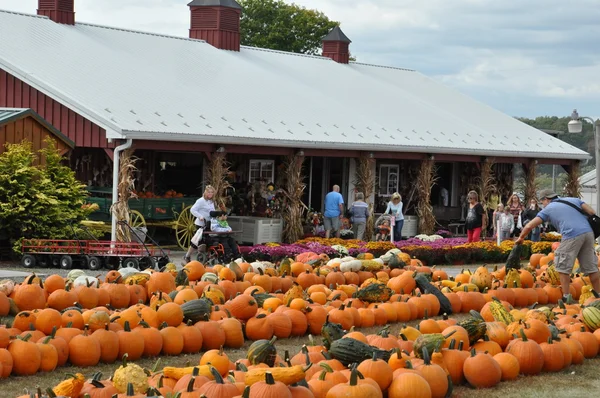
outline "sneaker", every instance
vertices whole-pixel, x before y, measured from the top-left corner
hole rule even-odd
[[[185,265],[191,261],[191,258],[186,255],[184,255],[182,260],[182,264]]]
[[[569,295],[564,295],[562,296],[562,300],[564,304],[573,304],[573,300],[571,294],[567,294]]]

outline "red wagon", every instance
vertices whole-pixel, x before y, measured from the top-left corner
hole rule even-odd
[[[105,267],[109,269],[117,269],[121,267],[148,268],[162,267],[169,262],[169,251],[154,245],[149,245],[137,242],[125,243],[121,242],[90,240],[61,240],[39,239],[24,239],[22,245],[22,254],[21,263],[25,268],[42,267],[58,267],[63,269],[80,268],[86,268],[92,270],[97,270]]]

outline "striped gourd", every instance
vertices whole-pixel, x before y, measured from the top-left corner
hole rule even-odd
[[[553,264],[546,269],[547,278],[549,283],[554,286],[560,285],[560,280],[559,275],[554,266]]]
[[[600,327],[600,309],[592,306],[587,306],[582,311],[582,320],[585,325],[592,331],[594,331]]]
[[[521,282],[520,275],[518,272],[518,270],[513,268],[509,270],[505,278],[505,282],[508,288],[520,288],[521,286]]]
[[[499,299],[495,297],[492,297],[492,301],[490,303],[490,310],[495,321],[505,323],[503,324],[508,325],[514,321],[513,317],[508,310],[504,307]]]

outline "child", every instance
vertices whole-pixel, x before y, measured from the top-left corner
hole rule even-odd
[[[493,237],[496,238],[498,233],[498,222],[501,216],[504,211],[504,205],[501,203],[497,205],[496,209],[493,213],[492,219],[493,223]]]
[[[236,241],[231,235],[224,234],[213,236],[223,246],[225,254],[225,261],[230,261],[241,256]],[[227,221],[227,216],[225,212],[214,211],[216,212],[211,212],[211,231],[224,233],[227,232],[231,232],[232,230]]]
[[[389,238],[390,230],[391,232],[390,224],[389,220],[384,220],[381,225],[378,226],[378,232],[376,236],[376,241],[387,241]]]
[[[504,212],[500,216],[500,230],[499,232],[501,241],[508,240],[514,230],[515,225],[514,222],[514,218],[512,214],[509,206],[504,207]]]

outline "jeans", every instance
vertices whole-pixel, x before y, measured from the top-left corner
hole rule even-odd
[[[500,230],[500,240],[501,242],[507,240],[509,240],[511,235],[511,231],[509,230]]]
[[[361,240],[363,240],[366,226],[366,222],[356,222],[352,225],[352,229],[354,233],[354,239]],[[370,242],[370,239],[366,240]]]
[[[404,222],[404,219],[400,220],[396,220],[395,222],[394,229],[394,235],[393,237],[394,241],[400,241],[402,237],[402,235],[401,235]]]
[[[540,240],[540,235],[541,231],[539,226],[532,230],[529,236],[529,239],[534,242],[539,242]]]

